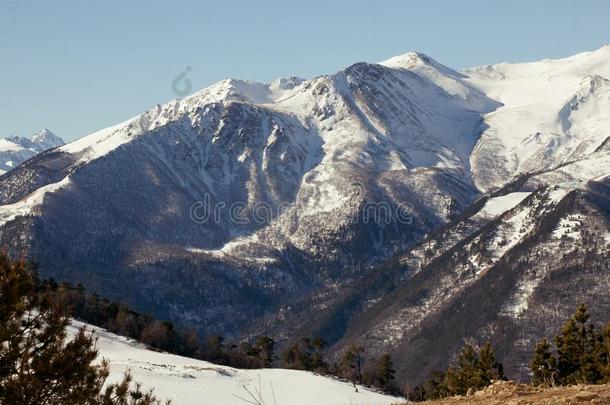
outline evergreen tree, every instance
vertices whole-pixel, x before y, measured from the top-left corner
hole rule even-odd
[[[558,378],[559,384],[566,385],[584,383],[594,383],[602,378],[600,365],[596,355],[597,349],[597,337],[593,325],[587,325],[589,318],[588,311],[586,305],[582,304],[577,308],[576,312],[562,327],[559,334],[554,338],[558,356],[557,364]]]
[[[609,321],[602,331],[600,341],[601,339],[600,345],[599,358],[600,368],[603,376],[602,383],[610,383],[610,323]]]
[[[545,338],[536,344],[534,354],[530,366],[532,373],[532,384],[536,386],[542,385],[547,386],[554,386],[556,383],[556,378],[558,374],[556,358],[552,355],[550,342]]]
[[[298,366],[298,360],[300,357],[300,350],[298,345],[293,345],[285,350],[282,354],[282,367],[289,369],[303,369]]]
[[[558,335],[554,339],[557,355],[552,354],[550,343],[545,339],[537,344],[531,364],[533,377],[531,382],[535,385],[551,384],[567,385],[583,383],[596,384],[610,381],[610,324],[597,333],[594,324],[589,322],[589,316],[587,308],[584,304],[578,307],[574,315],[563,324]]]
[[[447,391],[454,395],[465,395],[470,387],[475,387],[477,384],[475,380],[476,376],[476,371],[477,355],[474,347],[470,344],[466,344],[459,353],[455,367],[451,367],[447,370],[446,377],[446,385]]]
[[[484,346],[480,349],[478,358],[476,365],[475,387],[478,389],[490,385],[493,380],[500,380],[505,379],[502,364],[497,362],[495,356],[495,352],[490,342],[486,342]]]
[[[313,352],[311,358],[311,369],[317,372],[324,373],[328,372],[328,365],[325,361],[323,355],[323,351],[326,347],[326,343],[323,338],[317,337],[312,340],[312,344]]]
[[[424,394],[422,400],[427,399],[441,399],[450,396],[446,386],[446,373],[442,371],[436,371],[431,374],[433,375],[423,384],[423,389],[421,390]]]
[[[396,391],[395,382],[395,371],[393,368],[393,363],[390,355],[386,353],[379,360],[376,367],[377,375],[377,386],[385,392],[389,393],[393,393]]]
[[[329,366],[324,360],[323,353],[326,343],[322,338],[302,338],[299,343],[295,343],[282,353],[282,363],[283,367],[293,369],[314,371],[322,373],[328,372]]]
[[[274,351],[275,341],[271,338],[267,336],[262,336],[256,341],[255,346],[257,352],[257,356],[260,362],[260,367],[267,368],[272,366],[274,359]]]
[[[225,351],[224,338],[219,335],[214,335],[207,338],[207,352],[210,361],[222,364],[226,363],[226,355]]]
[[[100,365],[94,363],[98,353],[94,346],[94,337],[82,327],[71,340],[67,338],[66,328],[69,324],[69,315],[52,290],[39,294],[37,281],[28,265],[23,261],[11,262],[5,255],[0,255],[0,403],[16,405],[79,405],[83,404],[100,405],[140,405],[159,404],[152,393],[143,394],[139,385],[131,389],[131,379],[126,379],[119,385],[110,385],[103,394],[102,387],[108,375],[108,365],[103,360]]]
[[[456,360],[445,372],[437,371],[432,374],[431,378],[415,390],[415,394],[420,395],[424,395],[426,399],[435,399],[458,395],[464,395],[473,390],[479,390],[491,384],[493,380],[505,379],[502,364],[496,361],[494,349],[488,341],[485,345],[479,349],[470,344],[466,344],[460,351]]]

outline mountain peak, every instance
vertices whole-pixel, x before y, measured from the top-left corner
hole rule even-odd
[[[412,69],[420,65],[425,64],[431,64],[438,63],[425,54],[420,52],[413,51],[405,54],[395,56],[381,62],[379,64],[392,68],[408,69]]]
[[[415,51],[393,57],[378,63],[381,65],[395,69],[403,69],[417,71],[426,71],[433,72],[435,71],[443,75],[453,79],[462,79],[466,77],[464,75],[440,63],[424,53]]]
[[[52,132],[47,128],[43,128],[43,129],[33,134],[30,138],[32,142],[40,146],[41,149],[47,149],[63,145],[64,141],[59,137]]]

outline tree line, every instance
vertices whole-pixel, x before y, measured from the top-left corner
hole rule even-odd
[[[395,377],[394,365],[390,354],[368,356],[361,345],[349,345],[338,358],[327,358],[327,343],[321,337],[306,337],[289,344],[279,353],[274,338],[261,336],[250,341],[227,342],[222,335],[213,335],[201,338],[194,329],[176,328],[171,322],[161,321],[85,291],[83,287],[57,283],[52,280],[39,281],[31,264],[22,260],[12,261],[0,253],[0,403],[23,404],[157,405],[162,402],[150,391],[146,391],[126,374],[121,382],[103,387],[109,372],[107,363],[95,363],[97,355],[93,335],[82,328],[69,340],[66,330],[71,318],[76,318],[118,334],[136,339],[155,349],[239,368],[265,368],[276,367],[309,371],[338,377],[352,383],[357,391],[357,385],[364,385],[388,394],[402,394],[415,401],[443,398],[458,395],[466,395],[490,385],[494,380],[506,379],[502,365],[496,358],[495,350],[489,342],[481,346],[466,344],[446,370],[433,372],[428,380],[407,392],[401,391]],[[604,327],[591,323],[586,305],[581,305],[553,339],[543,339],[536,344],[531,362],[532,384],[550,386],[583,383],[593,384],[610,382],[610,322]]]
[[[587,306],[582,303],[576,310],[575,314],[563,324],[558,334],[551,340],[544,338],[535,344],[530,365],[532,385],[548,387],[581,384],[602,384],[610,382],[610,320],[604,327],[591,322]],[[503,370],[502,364],[496,361],[494,350],[489,342],[479,349],[467,343],[456,358],[446,371],[435,371],[428,380],[418,386],[407,394],[410,399],[416,401],[445,398],[450,396],[465,395],[490,385],[493,381],[506,379]]]
[[[67,329],[70,323],[70,314],[52,290],[42,289],[31,268],[24,260],[13,262],[0,253],[0,403],[16,405],[160,405],[161,401],[154,396],[152,391],[146,391],[138,384],[133,382],[128,372],[119,383],[104,385],[109,374],[108,364],[103,360],[100,364],[95,361],[98,355],[93,334],[81,328],[69,339]]]
[[[134,311],[125,305],[102,298],[96,294],[87,292],[83,286],[38,279],[33,265],[23,260],[11,261],[5,254],[0,254],[0,403],[29,404],[40,403],[124,405],[152,405],[161,403],[151,392],[145,392],[126,375],[122,382],[112,385],[102,394],[101,389],[108,375],[108,364],[93,365],[97,354],[94,343],[94,336],[82,328],[71,341],[65,330],[72,317],[117,334],[135,339],[155,349],[238,368],[267,368],[274,367],[302,370],[340,377],[357,384],[364,384],[382,391],[396,393],[391,358],[386,354],[363,370],[363,349],[355,347],[348,348],[339,362],[330,362],[325,356],[327,343],[320,337],[303,338],[278,353],[276,341],[268,336],[261,336],[251,341],[230,342],[220,335],[200,337],[195,330],[176,327],[169,321],[157,320],[152,316]],[[62,383],[53,390],[30,398],[16,389],[36,392],[63,379]],[[55,353],[45,352],[41,355],[50,365],[35,359],[39,354],[38,346],[54,347]],[[12,373],[26,363],[33,368],[18,379]],[[80,384],[87,380],[87,389],[74,389],[70,395],[60,395],[60,391],[71,392],[67,387]],[[47,375],[50,368],[56,371],[54,376]],[[21,402],[15,398],[22,396]]]
[[[399,392],[394,376],[395,372],[391,358],[388,354],[373,358],[364,365],[364,349],[358,346],[349,346],[338,361],[332,362],[325,358],[327,344],[325,340],[319,337],[304,337],[278,353],[276,340],[268,336],[261,336],[249,341],[228,342],[222,335],[212,335],[200,337],[195,329],[184,329],[175,327],[172,322],[157,320],[153,316],[139,313],[130,309],[126,305],[104,299],[93,293],[88,293],[82,285],[72,286],[68,283],[59,284],[52,280],[41,282],[41,289],[53,291],[65,307],[70,308],[74,317],[90,324],[104,328],[111,332],[138,340],[153,348],[176,354],[237,368],[250,369],[275,367],[308,371],[342,378],[355,384],[361,384],[386,393],[395,394]]]

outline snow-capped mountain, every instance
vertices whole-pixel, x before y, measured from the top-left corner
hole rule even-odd
[[[294,334],[319,334],[326,330],[344,330],[333,348],[339,353],[346,345],[357,342],[372,350],[372,354],[391,352],[397,360],[398,371],[408,383],[421,382],[422,376],[444,367],[468,338],[476,342],[492,341],[511,378],[528,379],[529,363],[535,343],[544,336],[552,336],[581,302],[588,304],[596,321],[605,322],[609,306],[607,287],[610,282],[610,188],[606,181],[575,189],[558,186],[531,188],[529,183],[516,184],[496,195],[482,198],[453,223],[397,257],[395,261],[379,266],[375,275],[344,286],[351,293],[337,292],[332,295],[320,295],[306,305],[317,309],[316,324]],[[291,323],[301,325],[299,313]]]
[[[386,405],[404,402],[404,399],[380,394],[359,385],[357,392],[350,383],[304,371],[277,369],[259,369],[243,370],[161,352],[148,349],[145,345],[124,337],[113,334],[103,329],[73,321],[67,332],[73,337],[83,325],[97,337],[96,345],[100,357],[108,360],[110,373],[107,383],[120,382],[125,371],[129,370],[135,381],[141,383],[145,390],[154,389],[154,394],[162,400],[170,400],[176,405],[208,404],[213,405],[241,405],[256,400],[262,403],[292,405],[329,405],[346,404]]]
[[[100,290],[124,297],[138,285],[143,296],[132,296],[138,305],[161,311],[171,317],[192,317],[225,331],[238,331],[237,326],[263,309],[239,297],[253,293],[264,308],[270,308],[346,275],[346,265],[378,260],[412,244],[469,205],[479,193],[468,178],[469,158],[483,114],[493,109],[497,104],[464,84],[461,94],[451,94],[426,76],[378,64],[358,63],[337,73],[307,81],[287,79],[267,85],[227,79],[186,98],[158,106],[130,120],[42,154],[5,177],[0,192],[0,220],[4,242],[14,251],[28,250],[48,273],[83,283],[101,273]],[[162,269],[178,267],[205,281],[206,287],[187,288],[183,296],[170,299],[149,273],[168,276],[181,285],[185,277]],[[192,218],[192,208],[200,201],[225,210],[202,223]],[[383,221],[368,221],[369,203],[384,203]],[[9,230],[16,225],[26,235],[18,247],[8,240]],[[214,308],[231,306],[237,318],[227,319]],[[125,280],[125,265],[137,269]],[[204,291],[209,288],[222,293],[214,296]],[[235,206],[245,219],[235,218]],[[210,268],[206,273],[195,271],[202,266]]]
[[[64,144],[63,140],[45,128],[34,134],[29,138],[14,136],[4,138],[0,138],[0,175],[16,167],[26,160],[41,152]]]
[[[154,107],[139,116],[34,157],[0,178],[0,245],[15,255],[25,252],[39,263],[42,275],[78,282],[103,294],[180,323],[196,324],[203,330],[232,334],[271,331],[281,339],[303,332],[303,323],[340,347],[349,336],[376,347],[414,356],[407,346],[422,328],[454,310],[461,296],[479,297],[481,279],[502,286],[484,326],[462,316],[455,339],[462,339],[469,328],[491,328],[513,313],[533,319],[538,304],[536,292],[546,283],[534,282],[515,257],[528,261],[536,246],[554,253],[563,248],[552,235],[580,218],[595,229],[594,257],[603,257],[608,228],[605,189],[610,170],[609,111],[610,46],[563,59],[479,67],[458,72],[420,53],[409,53],[378,63],[357,63],[336,73],[307,80],[288,77],[269,84],[227,79],[185,98]],[[348,323],[353,307],[370,315],[366,322]],[[571,256],[558,254],[557,274],[568,270]],[[406,292],[409,302],[395,300],[400,307],[385,306],[397,291]],[[363,334],[358,325],[369,325],[372,332]],[[539,278],[554,276],[540,269]],[[522,355],[515,351],[516,370]],[[534,328],[531,339],[543,331]]]
[[[471,158],[475,183],[483,190],[501,186],[518,175],[554,168],[568,162],[584,159],[602,145],[608,138],[610,96],[608,79],[610,75],[610,46],[605,46],[596,51],[583,53],[563,59],[520,64],[504,64],[474,68],[464,72],[468,77],[467,82],[503,104],[499,109],[485,116],[483,133]]]

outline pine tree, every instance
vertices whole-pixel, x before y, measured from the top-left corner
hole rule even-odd
[[[557,365],[557,361],[551,351],[551,343],[545,338],[536,344],[534,355],[530,364],[530,366],[532,373],[532,384],[536,386],[542,385],[547,386],[554,386],[556,383],[556,378],[558,374]]]
[[[433,399],[450,395],[465,395],[471,390],[479,390],[491,384],[493,380],[505,379],[502,364],[497,362],[495,357],[495,353],[489,341],[482,348],[476,349],[472,344],[466,344],[461,350],[455,363],[443,374],[444,379],[441,383],[437,381],[429,381],[427,391],[429,396],[428,399]]]
[[[257,352],[257,356],[260,362],[260,367],[267,368],[272,366],[274,358],[274,349],[275,343],[273,339],[267,336],[261,336],[256,342],[254,347],[256,348]]]
[[[385,392],[389,393],[393,393],[396,391],[395,382],[395,376],[394,378],[395,371],[393,368],[393,363],[390,355],[386,353],[379,360],[376,368],[377,380],[377,386]]]
[[[537,344],[531,364],[533,377],[531,382],[535,385],[569,385],[582,383],[597,384],[609,380],[610,366],[610,325],[598,332],[594,324],[589,322],[589,314],[586,306],[582,304],[577,309],[574,315],[563,324],[558,335],[554,336],[557,356],[552,355],[550,343],[545,339]]]
[[[307,370],[309,366],[308,355],[301,350],[301,345],[297,343],[291,346],[282,353],[282,364],[284,368],[300,370]]]
[[[610,383],[610,321],[603,329],[599,339],[601,340],[600,344],[599,361],[601,371],[603,376],[602,381],[604,383]]]
[[[562,327],[559,334],[554,338],[558,355],[557,367],[559,384],[566,385],[584,383],[594,383],[601,379],[601,373],[599,367],[599,363],[596,357],[597,337],[593,325],[588,325],[589,317],[588,311],[586,305],[582,304],[577,308],[576,312]]]
[[[214,335],[207,338],[207,353],[210,361],[222,364],[226,364],[227,356],[225,352],[224,338],[219,335]]]
[[[72,339],[68,339],[66,329],[69,323],[68,313],[52,290],[39,294],[36,278],[25,261],[11,262],[5,255],[0,255],[0,403],[16,405],[46,404],[51,405],[79,405],[83,404],[100,405],[147,405],[160,403],[151,393],[143,394],[139,385],[132,389],[130,379],[121,386],[111,384],[105,392],[114,391],[119,395],[108,395],[100,392],[108,374],[108,363],[95,364],[97,353],[93,336],[82,327]]]
[[[495,352],[490,342],[486,342],[486,344],[480,349],[477,362],[476,361],[475,383],[474,388],[479,389],[487,386],[491,384],[493,380],[500,380],[505,379],[502,364],[498,363],[495,358]]]
[[[450,396],[445,383],[447,377],[445,372],[441,371],[436,371],[432,373],[431,377],[425,384],[424,382],[424,387],[425,399],[440,399]]]
[[[465,395],[470,387],[475,387],[477,384],[475,380],[476,378],[476,372],[477,354],[473,346],[467,343],[461,350],[456,363],[456,367],[450,367],[447,372],[446,380],[447,390],[453,395]]]
[[[326,342],[323,338],[317,337],[312,340],[312,344],[313,352],[311,358],[311,366],[312,370],[320,373],[324,373],[328,372],[328,364],[325,362],[322,351],[326,348]]]

